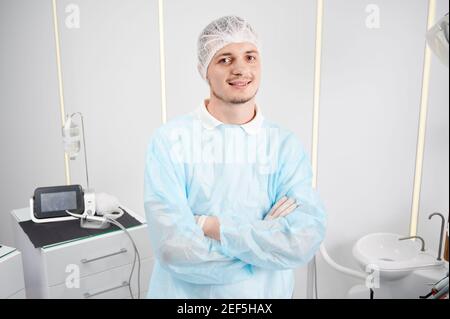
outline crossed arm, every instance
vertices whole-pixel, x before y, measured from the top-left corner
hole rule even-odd
[[[272,220],[277,218],[286,216],[295,210],[299,206],[294,199],[284,196],[274,205],[266,216],[264,220]],[[214,216],[203,216],[204,220],[201,224],[200,222],[199,224],[200,216],[196,216],[196,220],[203,232],[205,236],[220,242],[220,221],[218,217]]]
[[[167,147],[168,143],[155,139],[148,147],[145,177],[145,208],[153,249],[162,267],[179,279],[199,284],[219,284],[237,282],[251,277],[255,267],[278,270],[294,268],[306,263],[313,257],[323,238],[325,229],[325,213],[320,201],[311,187],[311,170],[303,153],[296,154],[295,160],[284,164],[278,177],[279,186],[277,202],[263,221],[244,222],[225,217],[208,217],[201,229],[198,225],[187,201],[184,186],[185,177],[183,167],[171,161]],[[279,203],[283,196],[289,198],[290,202]]]

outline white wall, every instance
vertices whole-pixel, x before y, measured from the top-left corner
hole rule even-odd
[[[60,122],[58,101],[53,28],[50,1],[0,0],[0,136],[1,142],[0,171],[0,242],[12,246],[12,235],[9,214],[12,209],[28,206],[28,201],[35,188],[42,185],[57,185],[64,184],[64,158],[60,136]]]
[[[85,118],[90,184],[95,190],[116,195],[122,203],[137,212],[143,215],[143,176],[146,145],[151,133],[161,124],[160,91],[157,9],[156,1],[87,0],[73,1],[59,1],[57,5],[59,22],[62,72],[66,113],[82,112]],[[27,206],[29,198],[36,187],[65,184],[64,157],[61,134],[61,122],[51,1],[0,0],[1,43],[0,58],[1,68],[0,77],[1,133],[2,143],[1,174],[2,178],[1,189],[0,242],[12,244],[12,236],[9,225],[9,212],[13,209]],[[86,184],[83,155],[82,151],[78,160],[71,162],[72,183]],[[77,4],[80,10],[80,28],[68,28],[65,20],[72,12],[64,12],[69,4]]]
[[[66,113],[80,111],[84,115],[85,121],[90,184],[97,191],[115,194],[124,205],[143,215],[143,176],[146,145],[153,130],[161,124],[159,57],[159,39],[156,1],[136,0],[131,1],[115,0],[82,0],[78,1],[58,0],[58,11],[62,24],[67,15],[64,10],[69,4],[76,3],[80,9],[80,29],[72,29],[62,26],[60,34],[62,62],[66,104]],[[79,160],[72,162],[72,182],[85,185],[84,160],[81,156]]]
[[[380,29],[370,29],[366,27],[366,7],[371,1],[342,0],[327,2],[324,15],[324,32],[320,132],[319,187],[329,213],[329,226],[325,243],[332,257],[340,264],[356,267],[352,259],[351,246],[360,236],[372,232],[385,231],[408,234],[415,155],[424,39],[420,36],[424,30],[426,15],[425,1],[416,1],[406,8],[406,1],[379,1],[380,15]],[[336,274],[319,259],[319,292],[322,297],[342,296],[353,281]],[[401,19],[397,14],[402,11]]]
[[[407,234],[409,229],[424,49],[427,1],[423,0],[325,0],[320,117],[318,186],[327,208],[329,216],[326,244],[331,256],[344,265],[356,267],[351,256],[351,246],[356,239],[369,232],[386,231]],[[125,205],[143,214],[142,193],[145,147],[152,131],[161,124],[158,16],[157,1],[133,0],[58,0],[62,60],[66,113],[81,111],[85,117],[91,186],[97,190],[115,194]],[[309,150],[311,143],[316,1],[231,0],[227,2],[206,0],[166,0],[164,6],[167,84],[167,114],[169,119],[197,108],[209,92],[196,70],[196,40],[201,29],[213,19],[226,14],[238,14],[249,20],[261,37],[263,58],[263,82],[257,99],[265,116],[294,131]],[[0,243],[12,245],[9,214],[12,209],[27,206],[28,198],[37,186],[65,184],[51,6],[51,0],[0,0],[0,126],[2,154],[0,161]],[[433,58],[419,230],[431,248],[437,249],[439,221],[427,221],[428,214],[436,210],[448,215],[448,70]],[[319,298],[342,298],[355,281],[331,270],[318,256]],[[65,27],[66,5],[74,3],[80,8],[80,28],[72,29]],[[380,10],[380,29],[370,29],[366,27],[367,4],[376,4]],[[71,163],[72,183],[84,183],[84,167],[81,159]],[[305,297],[305,268],[297,271],[296,298]],[[437,18],[448,12],[448,1],[438,0]]]
[[[382,1],[340,0],[326,2],[324,17],[323,57],[320,126],[318,187],[325,201],[329,216],[329,225],[325,244],[331,255],[337,262],[350,267],[357,267],[352,257],[351,250],[353,244],[360,236],[373,232],[392,232],[408,235],[411,210],[422,79],[427,10],[427,1]],[[448,164],[448,69],[433,60],[432,86],[429,107],[435,113],[429,119],[428,133],[438,130],[443,134],[432,143],[432,137],[428,134],[423,176],[426,183],[436,183],[444,189],[437,192],[424,184],[421,200],[431,207],[448,212]],[[323,298],[343,297],[350,287],[358,281],[344,277],[329,267],[319,255],[318,261],[319,275],[319,296]],[[365,9],[368,4],[376,4],[380,11],[380,29],[367,29],[365,22],[366,16]],[[436,248],[438,228],[435,223],[434,228],[422,233],[430,248]],[[440,1],[437,16],[442,17],[449,10],[444,8],[444,1]],[[422,204],[421,211],[423,220],[425,213]]]

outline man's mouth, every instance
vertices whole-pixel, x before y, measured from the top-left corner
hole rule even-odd
[[[231,86],[235,87],[236,88],[244,88],[248,86],[252,81],[234,80],[236,81],[228,81],[227,83]]]

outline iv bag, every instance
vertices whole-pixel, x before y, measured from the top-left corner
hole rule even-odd
[[[449,65],[449,18],[448,13],[436,23],[433,27],[429,29],[426,35],[427,42],[430,48],[444,65],[448,67]]]
[[[70,116],[67,116],[65,124],[62,130],[63,134],[62,133],[63,137],[64,149],[68,155],[71,160],[75,160],[80,151],[81,145],[81,138],[80,129],[72,120]]]

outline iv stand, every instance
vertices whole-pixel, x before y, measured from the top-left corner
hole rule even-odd
[[[85,163],[86,185],[86,190],[84,194],[85,206],[86,211],[82,214],[84,215],[86,214],[91,216],[95,216],[95,196],[94,191],[90,188],[89,181],[88,168],[87,155],[85,133],[84,124],[84,120],[83,116],[81,112],[77,112],[70,115],[71,120],[75,115],[79,116],[81,120],[83,140],[84,158]],[[82,218],[80,221],[80,225],[82,228],[97,229],[104,229],[109,227],[109,223],[106,220],[102,221],[87,220]]]

